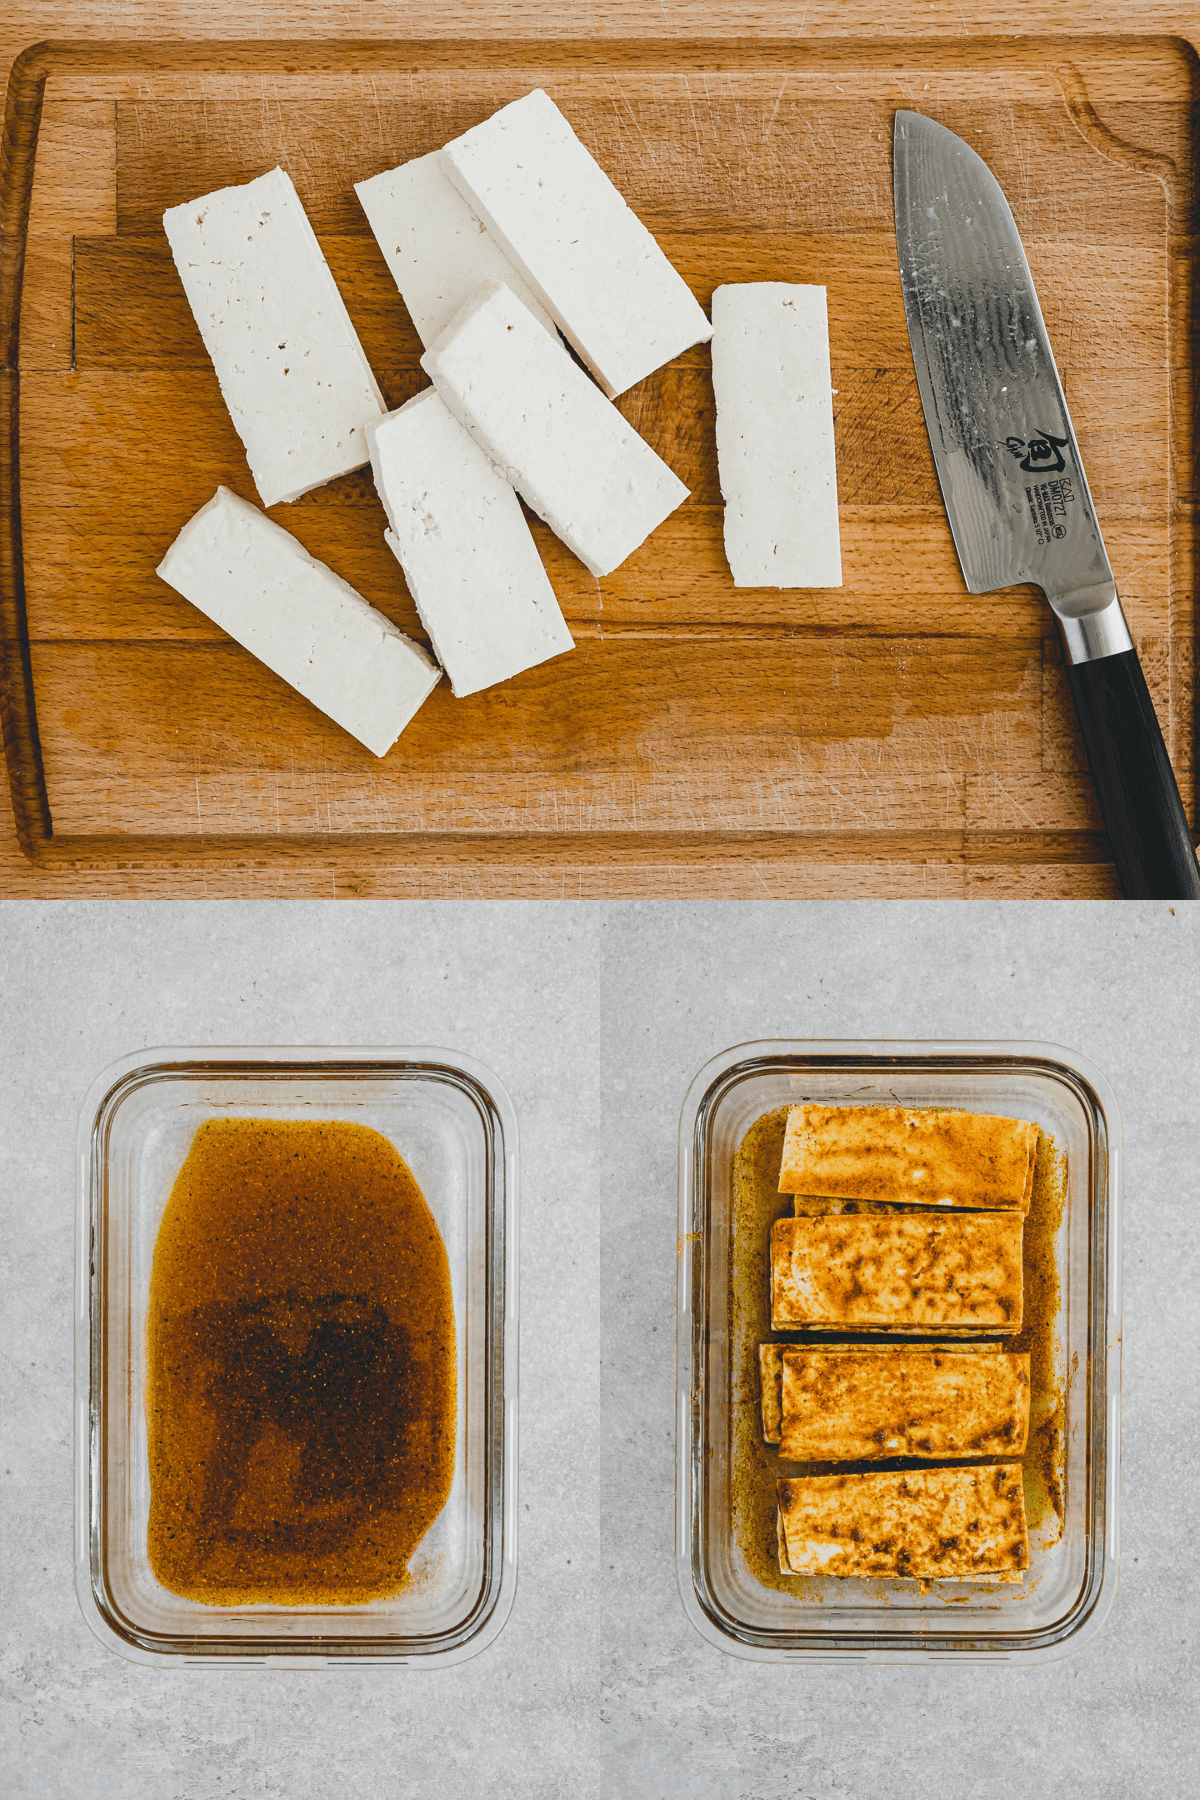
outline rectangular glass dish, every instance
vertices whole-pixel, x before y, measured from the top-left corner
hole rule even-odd
[[[508,1618],[516,1587],[518,1144],[512,1103],[492,1073],[468,1057],[438,1049],[337,1048],[164,1049],[132,1055],[106,1069],[89,1089],[79,1126],[76,1303],[76,1587],[85,1617],[102,1642],[133,1661],[161,1666],[235,1661],[312,1666],[347,1661],[444,1665],[464,1660],[492,1641]],[[199,1125],[215,1119],[345,1121],[370,1127],[388,1139],[411,1169],[436,1220],[448,1257],[457,1353],[457,1413],[453,1478],[448,1502],[415,1551],[402,1592],[370,1604],[336,1606],[206,1605],[173,1594],[155,1578],[147,1552],[150,1482],[145,1404],[147,1307],[154,1248],[164,1207]]]
[[[1121,1124],[1115,1097],[1104,1077],[1083,1057],[1057,1046],[1023,1043],[765,1041],[736,1046],[706,1064],[687,1091],[680,1124],[677,1350],[676,1573],[685,1613],[712,1645],[752,1660],[955,1658],[1048,1661],[1070,1654],[1095,1636],[1111,1607],[1117,1582],[1121,1299]],[[736,1156],[747,1131],[767,1113],[803,1101],[955,1107],[1034,1120],[1060,1153],[1061,1213],[1047,1242],[1059,1291],[1045,1328],[1056,1380],[1061,1520],[1030,1529],[1031,1564],[1020,1584],[993,1586],[938,1581],[922,1596],[915,1581],[813,1577],[773,1580],[746,1527],[744,1446],[757,1395],[745,1352],[744,1293],[733,1276],[745,1266],[745,1246],[734,1246]]]

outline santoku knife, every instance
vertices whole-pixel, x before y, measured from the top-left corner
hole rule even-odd
[[[1001,188],[981,158],[952,132],[921,114],[897,111],[894,143],[895,218],[903,295],[921,400],[953,537],[968,591],[982,594],[1024,582],[1041,586],[1060,624],[1071,689],[1120,883],[1127,898],[1200,898],[1200,871],[1163,738],[1119,601],[1034,286],[1014,220]]]

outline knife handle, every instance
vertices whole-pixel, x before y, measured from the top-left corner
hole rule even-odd
[[[1068,678],[1120,883],[1127,899],[1200,899],[1200,871],[1175,778],[1136,650],[1067,665]]]

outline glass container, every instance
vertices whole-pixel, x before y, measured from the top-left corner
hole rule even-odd
[[[134,1661],[162,1666],[240,1662],[303,1666],[378,1660],[428,1668],[462,1661],[492,1642],[509,1616],[516,1585],[518,1143],[512,1103],[493,1074],[469,1057],[437,1048],[187,1048],[158,1049],[123,1058],[96,1078],[79,1124],[76,1325],[76,1586],[85,1617],[103,1643]],[[167,1199],[199,1125],[218,1118],[352,1122],[380,1131],[409,1165],[437,1221],[449,1260],[458,1358],[456,1457],[449,1501],[416,1550],[402,1592],[365,1606],[207,1606],[181,1597],[158,1583],[146,1556],[150,1487],[145,1408],[146,1317],[154,1245]]]
[[[680,1124],[677,1343],[676,1565],[686,1615],[708,1643],[751,1660],[894,1659],[1054,1660],[1076,1651],[1097,1633],[1112,1605],[1117,1581],[1121,1306],[1121,1123],[1115,1097],[1103,1075],[1082,1056],[1057,1046],[1018,1042],[763,1041],[732,1047],[702,1068],[687,1093]],[[933,1584],[923,1596],[914,1581],[809,1577],[783,1593],[756,1574],[736,1527],[734,1408],[755,1403],[731,1366],[731,1265],[734,1156],[747,1131],[765,1112],[802,1101],[948,1106],[1035,1120],[1066,1158],[1065,1201],[1053,1248],[1060,1297],[1053,1325],[1053,1355],[1065,1409],[1062,1536],[1031,1530],[1031,1564],[1021,1585]]]

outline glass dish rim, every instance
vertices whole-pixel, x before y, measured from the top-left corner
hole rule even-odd
[[[1119,1560],[1121,1335],[1122,1125],[1118,1101],[1105,1075],[1086,1057],[1069,1047],[1040,1040],[986,1039],[761,1039],[742,1042],[710,1058],[690,1082],[681,1108],[679,1129],[676,1386],[676,1582],[685,1614],[702,1638],[715,1647],[751,1661],[921,1661],[951,1657],[961,1661],[1046,1663],[1075,1653],[1101,1630],[1115,1599]],[[704,1443],[704,1322],[692,1307],[704,1245],[706,1196],[700,1192],[703,1129],[721,1096],[743,1075],[774,1070],[840,1066],[960,1069],[1036,1066],[1073,1088],[1105,1132],[1106,1171],[1088,1236],[1094,1265],[1089,1280],[1088,1353],[1101,1358],[1097,1389],[1103,1445],[1098,1527],[1092,1532],[1093,1568],[1081,1602],[1067,1612],[1064,1630],[1053,1624],[1021,1643],[997,1635],[991,1647],[965,1632],[861,1632],[838,1630],[772,1634],[767,1628],[727,1626],[702,1593],[701,1501],[696,1458]]]
[[[76,1135],[74,1415],[74,1520],[76,1596],[88,1626],[104,1645],[131,1662],[157,1667],[199,1666],[360,1667],[367,1663],[430,1669],[464,1662],[488,1646],[506,1625],[516,1596],[518,1542],[519,1140],[516,1110],[503,1083],[490,1067],[466,1053],[442,1046],[272,1045],[154,1045],[112,1060],[94,1077],[81,1104]],[[99,1573],[99,1408],[94,1398],[100,1330],[95,1228],[104,1137],[123,1100],[142,1087],[169,1077],[360,1078],[449,1080],[466,1090],[483,1115],[488,1136],[489,1205],[493,1211],[486,1275],[490,1546],[480,1599],[462,1623],[428,1640],[394,1634],[314,1639],[162,1636],[125,1622],[109,1603]]]

